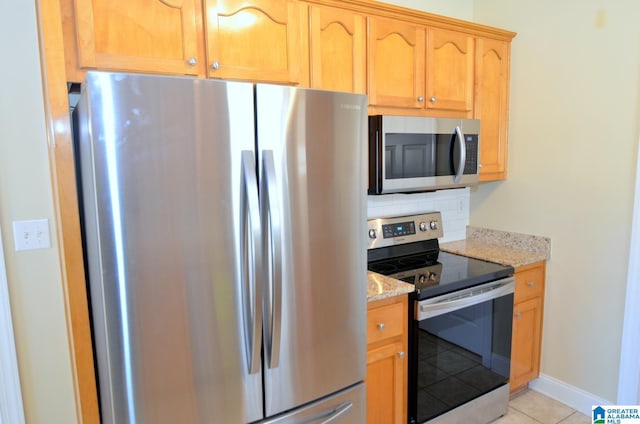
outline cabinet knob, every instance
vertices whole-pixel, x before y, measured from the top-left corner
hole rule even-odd
[[[534,287],[535,286],[535,282],[534,281],[530,281],[526,284],[530,287]]]
[[[220,65],[218,61],[214,61],[211,66],[212,68],[216,70],[219,69]]]
[[[188,63],[190,66],[194,66],[197,65],[198,62],[196,58],[194,57],[190,57],[188,61]]]
[[[418,102],[422,102],[424,101],[424,97],[423,96],[419,96],[417,99]]]
[[[519,312],[518,312],[514,314],[515,318],[519,318],[521,317],[521,313]]]
[[[399,352],[397,354],[399,358],[404,358],[405,356],[405,352],[403,351]]]
[[[385,323],[379,323],[378,322],[377,327],[379,330],[383,330],[385,327]]]
[[[431,103],[435,103],[437,100],[438,99],[434,96],[432,96],[431,98],[430,96],[430,101]]]

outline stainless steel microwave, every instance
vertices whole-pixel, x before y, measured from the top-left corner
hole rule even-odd
[[[380,194],[404,192],[432,191],[438,189],[470,186],[478,183],[478,168],[480,121],[473,119],[460,119],[377,115],[369,117],[369,194]]]

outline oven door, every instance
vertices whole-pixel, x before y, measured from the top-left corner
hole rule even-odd
[[[510,277],[440,296],[415,302],[412,353],[409,387],[409,422],[420,423],[431,421],[439,423],[446,422],[488,422],[507,412],[510,365],[514,278]],[[480,398],[493,405],[485,405]],[[497,391],[501,394],[497,396],[491,393]]]

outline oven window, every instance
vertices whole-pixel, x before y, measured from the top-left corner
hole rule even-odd
[[[416,321],[416,355],[417,422],[422,423],[493,390],[507,383],[509,378],[513,303],[513,293],[501,297],[421,321]]]

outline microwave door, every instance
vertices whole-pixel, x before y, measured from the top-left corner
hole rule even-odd
[[[386,134],[386,143],[384,151],[385,155],[384,161],[385,169],[385,180],[404,180],[408,179],[432,177],[436,175],[436,144],[433,135],[429,134],[416,134],[399,133],[395,134]]]

